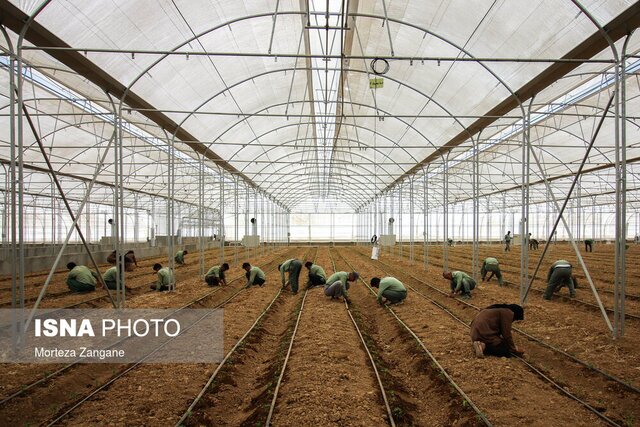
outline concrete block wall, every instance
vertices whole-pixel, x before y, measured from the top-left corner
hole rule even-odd
[[[27,274],[49,270],[55,261],[61,245],[34,244],[25,247],[25,270]],[[90,257],[82,244],[67,245],[56,271],[66,271],[66,264],[71,261],[77,264],[91,265]],[[167,256],[167,248],[164,244],[152,247],[146,241],[137,243],[128,243],[122,246],[127,250],[134,250],[138,259]],[[90,249],[98,264],[105,264],[107,256],[113,251],[113,244],[89,244]],[[7,276],[11,274],[11,265],[18,261],[12,258],[8,248],[1,248],[0,253],[0,276]],[[197,238],[183,238],[183,245],[174,244],[175,250],[185,249],[195,254],[198,249]],[[220,247],[220,241],[209,240],[205,242],[205,249]]]

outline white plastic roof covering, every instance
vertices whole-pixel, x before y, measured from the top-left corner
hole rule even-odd
[[[91,61],[178,124],[276,200],[294,211],[308,209],[327,200],[337,200],[350,209],[359,208],[493,107],[548,67],[550,62],[500,62],[392,60],[382,88],[369,89],[370,59],[350,59],[342,64],[336,59],[290,57],[286,55],[339,55],[341,50],[355,56],[439,57],[446,58],[559,58],[598,30],[572,1],[485,0],[471,4],[465,0],[431,2],[419,0],[329,0],[329,26],[339,28],[345,6],[350,8],[345,30],[306,29],[307,18],[312,27],[325,26],[324,15],[307,15],[307,11],[324,12],[325,0],[206,1],[202,0],[106,1],[52,1],[38,14],[36,21],[69,45],[86,52]],[[39,128],[57,170],[90,178],[114,127],[29,81],[24,90],[27,108],[37,116]],[[612,88],[608,86],[534,125],[530,134],[548,178],[574,173]],[[167,152],[134,133],[125,133],[125,187],[154,194],[166,194]],[[512,189],[521,183],[522,135],[516,132],[480,154],[480,195]],[[103,91],[44,52],[32,49],[23,51],[26,63],[103,109],[113,109]],[[611,64],[588,62],[536,95],[532,109],[537,111],[610,68]],[[199,186],[197,169],[188,161],[177,161],[176,198],[193,201]],[[450,167],[449,202],[472,197],[469,160]],[[602,26],[636,2],[619,0],[584,1],[580,2]],[[607,119],[586,169],[613,162],[613,119]],[[128,110],[125,98],[123,118],[166,144],[167,135],[142,114]],[[521,109],[516,109],[483,131],[479,142],[487,142],[522,119]],[[640,157],[636,120],[629,119],[628,159]],[[638,110],[638,82],[635,76],[629,79],[627,112],[632,117]],[[601,184],[586,187],[605,190],[612,187],[611,171],[600,171],[584,178]],[[0,156],[9,159],[8,117],[2,116]],[[34,146],[25,152],[25,163],[43,167],[43,162]],[[41,1],[10,1],[26,13],[33,13]],[[464,155],[472,147],[469,140],[451,152],[449,159]],[[108,165],[99,173],[102,181],[113,181],[113,165]],[[8,96],[8,73],[0,73],[2,95]],[[176,147],[194,160],[198,156],[179,140]],[[546,200],[544,187],[532,192],[534,200]],[[630,40],[629,52],[639,50],[640,36]],[[542,179],[532,158],[532,182]],[[227,52],[241,55],[196,55],[200,52]],[[429,178],[436,189],[443,177],[431,174]],[[608,49],[595,57],[608,60],[613,57]],[[190,55],[160,55],[165,51],[190,52]],[[429,167],[432,172],[442,165],[441,159]],[[563,179],[553,182],[563,194]],[[215,180],[212,174],[204,184],[212,186]],[[28,146],[34,141],[25,127]],[[416,177],[417,192],[423,180]],[[630,165],[633,180],[636,166]]]

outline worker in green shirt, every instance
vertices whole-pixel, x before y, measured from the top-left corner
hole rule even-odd
[[[153,265],[153,269],[157,274],[158,279],[157,284],[152,284],[150,288],[159,291],[169,291],[172,287],[175,288],[175,279],[174,272],[168,267],[162,267],[162,265],[158,263]]]
[[[348,290],[350,286],[350,282],[354,282],[358,280],[359,276],[358,272],[352,272],[348,273],[344,271],[340,271],[333,274],[328,278],[324,287],[324,294],[332,299],[336,299],[343,297],[346,302],[350,304],[350,300],[348,296]]]
[[[511,231],[508,231],[506,235],[504,237],[505,244],[505,248],[504,251],[510,251],[511,239],[512,241]]]
[[[585,246],[585,251],[588,252],[593,252],[593,248],[594,240],[592,239],[586,239],[584,240]]]
[[[185,263],[184,256],[188,254],[188,251],[186,250],[182,250],[184,251],[178,251],[175,255],[174,259],[176,263],[180,265],[184,265]]]
[[[95,291],[98,275],[87,267],[82,265],[77,265],[73,262],[69,262],[67,265],[68,270],[70,270],[67,277],[67,285],[72,292],[84,292]]]
[[[577,283],[575,276],[572,275],[572,266],[567,260],[557,260],[550,268],[547,277],[547,286],[543,298],[549,301],[554,293],[564,286],[568,286],[569,292],[571,298],[575,297],[575,290]]]
[[[122,282],[123,275],[121,270],[119,278],[117,272],[117,267],[113,266],[106,271],[103,276],[103,279],[107,288],[111,290],[116,290],[117,288],[118,278],[121,284]]]
[[[401,303],[407,298],[407,291],[402,282],[393,277],[385,277],[381,279],[377,277],[373,277],[370,282],[371,287],[378,288],[377,300],[380,305],[389,304],[396,304]]]
[[[310,261],[305,263],[305,267],[309,270],[307,288],[310,288],[316,286],[321,286],[326,284],[326,273],[322,267]]]
[[[284,288],[289,284],[294,295],[298,292],[298,282],[302,266],[302,262],[294,258],[286,261],[278,266],[281,276],[282,287]],[[288,281],[285,281],[285,272],[288,272]]]
[[[499,286],[503,286],[504,282],[503,283],[502,275],[500,270],[499,263],[497,259],[492,257],[489,257],[485,259],[481,268],[481,275],[482,281],[485,281],[485,278],[488,272],[492,273],[488,276],[487,282],[491,280],[491,278],[495,275],[498,280]]]
[[[211,267],[208,271],[205,276],[205,282],[210,286],[226,285],[225,272],[229,270],[229,263],[222,263],[224,264]]]
[[[475,289],[476,283],[470,276],[463,272],[459,271],[454,271],[452,272],[444,272],[443,275],[444,278],[450,280],[450,286],[451,292],[450,297],[454,297],[459,294],[460,294],[463,299],[467,299],[471,298],[471,290]]]
[[[266,277],[264,272],[260,268],[255,266],[251,266],[249,262],[244,262],[242,267],[246,272],[247,283],[245,287],[246,289],[254,285],[258,285],[258,286],[262,287],[266,281]]]

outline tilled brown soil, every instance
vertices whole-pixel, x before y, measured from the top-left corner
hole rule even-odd
[[[108,422],[109,425],[173,425],[179,418],[206,382],[217,365],[207,364],[188,364],[154,365],[143,365],[116,382],[105,392],[100,394],[83,405],[81,410],[75,412],[62,422],[67,425],[94,425]],[[274,268],[268,270],[267,285],[260,287],[254,287],[242,292],[225,306],[224,315],[224,347],[226,353],[241,338],[268,304],[272,301],[278,290],[277,281],[268,278],[277,274]]]
[[[527,360],[572,392],[611,418],[623,424],[628,420],[640,418],[640,409],[637,404],[638,394],[621,386],[553,351],[533,341],[523,345],[527,350]],[[395,260],[382,267],[388,275],[392,275],[449,308],[469,324],[478,311],[457,300],[450,299],[435,291],[406,273],[404,261]],[[514,326],[548,342],[549,330],[532,332],[530,324],[540,322],[541,313],[548,315],[545,305],[527,304],[526,322]],[[474,294],[473,302],[483,307],[492,303],[517,301],[517,293],[512,292],[511,299],[496,299],[494,294],[496,290],[507,290],[493,285],[479,287]],[[438,272],[428,271],[417,277],[431,284],[443,284]],[[551,329],[566,336],[571,334],[566,326],[558,326]],[[565,313],[564,318],[569,324],[574,324],[576,320],[571,313]],[[514,334],[520,344],[527,342],[523,335]],[[576,339],[593,339],[593,334]],[[614,368],[620,363],[613,363]],[[418,293],[415,298],[421,298]],[[630,371],[628,366],[624,371]],[[576,353],[569,349],[571,354]],[[439,287],[444,291],[444,287]],[[544,335],[540,336],[541,331]]]
[[[614,341],[599,312],[578,305],[568,304],[558,300],[546,301],[536,295],[531,295],[526,306],[528,320],[520,327],[525,331],[549,343],[566,351],[584,361],[616,376],[640,388],[640,386],[640,326],[636,320],[628,319],[625,330],[625,336]],[[491,282],[479,282],[481,289],[474,293],[472,303],[481,307],[500,302],[518,302],[519,290],[507,287],[498,287],[494,277]],[[448,291],[448,282],[441,277],[441,269],[432,265],[424,273],[421,265],[412,264],[405,260],[397,257],[390,257],[381,261],[394,263],[406,271],[418,272],[428,283],[445,291]]]
[[[45,387],[38,387],[24,396],[11,401],[0,408],[0,419],[25,424],[49,418],[62,407],[82,396],[120,371],[128,365],[102,364],[79,364],[69,371],[49,381]],[[244,275],[230,273],[229,282],[238,277],[234,285],[213,289],[204,285],[198,276],[180,283],[175,292],[171,293],[152,292],[138,297],[143,300],[132,299],[129,303],[129,307],[160,308],[179,307],[197,298],[210,294],[197,307],[215,306],[230,296],[240,287],[244,285],[245,280]],[[10,383],[24,384],[36,379],[45,372],[49,372],[62,365],[5,365],[13,375],[2,375],[3,384]],[[124,378],[142,371],[146,373],[151,380],[155,379],[162,383],[157,373],[168,371],[173,366],[181,366],[185,372],[190,369],[199,372],[207,371],[210,367],[195,365],[144,365]],[[248,303],[246,299],[257,298],[253,295],[260,295],[260,301],[266,298],[268,294],[266,285],[261,291],[257,287],[241,294],[227,305],[232,308],[240,304],[247,303],[255,310],[261,307],[260,302],[255,301]],[[235,325],[243,326],[244,322],[233,321],[234,327],[225,329],[225,342],[236,338]],[[274,270],[281,255],[269,255],[253,261],[261,265],[273,259],[272,266]],[[122,405],[129,405],[129,400],[117,400]],[[146,412],[141,412],[142,419],[150,415]],[[101,414],[110,414],[103,408]],[[101,393],[96,399],[104,399]],[[136,391],[145,391],[143,387]],[[95,419],[99,422],[104,422],[99,418]],[[275,277],[275,271],[270,274]],[[253,318],[247,316],[247,321]],[[225,324],[227,319],[225,310]]]
[[[614,270],[614,245],[598,245],[595,252],[583,252],[583,245],[578,245],[582,257],[597,288],[613,291]],[[588,285],[585,275],[579,263],[572,247],[567,243],[550,244],[533,286],[544,289],[546,276],[549,268],[557,259],[565,259],[573,265],[573,272],[585,289]],[[521,246],[514,246],[511,251],[505,252],[502,245],[479,245],[480,264],[487,256],[494,256],[501,262],[501,267],[515,281],[519,279]],[[640,256],[640,245],[630,245],[627,254],[627,264],[626,268],[627,282],[627,292],[631,294],[640,295],[640,265],[634,261]],[[472,247],[468,245],[455,245],[448,248],[449,261],[463,266],[466,271],[470,269],[472,257]],[[428,259],[437,265],[442,266],[443,250],[441,245],[428,246]],[[539,250],[529,251],[529,270],[532,275],[542,253],[543,245]],[[414,248],[414,260],[419,264],[423,262],[424,247],[417,244]],[[402,257],[408,260],[409,250],[405,247],[402,251]],[[399,255],[400,251],[396,247],[390,255]],[[388,255],[389,251],[385,249],[383,253]]]
[[[458,384],[481,409],[495,425],[514,425],[518,424],[537,425],[601,425],[600,419],[572,400],[562,395],[515,359],[501,358],[476,359],[471,350],[468,328],[453,320],[440,309],[420,298],[410,290],[406,302],[394,308],[399,317],[416,333]],[[368,280],[375,275],[384,276],[384,271],[349,250],[341,250],[347,259],[356,266],[364,279]],[[545,411],[551,404],[553,410]]]
[[[606,272],[608,263],[613,264],[613,258],[607,260],[603,254],[599,254],[599,261],[589,260],[593,269],[590,269],[590,274],[599,293],[599,297],[606,308],[613,309],[614,305],[614,296],[612,290],[613,273]],[[493,256],[499,259],[504,280],[519,283],[520,259],[519,250],[517,255],[511,254],[516,250],[501,254],[501,248],[495,245],[480,251],[480,260],[484,259],[483,256]],[[549,266],[558,259],[572,260],[576,254],[569,248],[558,248],[552,245],[551,253],[545,257],[544,267],[540,269],[532,286],[532,290],[544,291],[546,284],[546,276]],[[449,256],[449,268],[470,271],[472,263],[471,247],[467,246],[452,247]],[[591,290],[577,261],[571,261],[574,267],[573,271],[579,278],[580,288],[577,292],[577,299],[596,305],[596,301]],[[640,315],[640,300],[627,297],[625,309],[628,314]],[[627,280],[626,292],[631,295],[637,295],[640,289],[637,285],[639,282],[631,276]],[[429,257],[430,263],[440,267],[443,262],[441,254],[434,255],[431,248]],[[540,253],[536,253],[536,259],[530,261],[530,268],[532,273]],[[630,262],[627,269],[628,273],[638,267]],[[416,257],[422,258],[422,248],[416,251]],[[540,297],[540,292],[531,292],[531,297]],[[566,288],[558,294],[568,296]],[[591,310],[599,311],[597,307],[592,307]],[[465,248],[468,252],[464,253]]]
[[[342,301],[328,299],[321,288],[313,288],[308,292],[291,354],[281,386],[272,421],[276,426],[323,425],[357,425],[366,426],[387,424],[387,416],[376,380],[369,360]],[[329,275],[331,271],[327,262],[327,249],[323,248],[316,262],[326,268]]]
[[[70,292],[66,284],[67,269],[60,269],[54,275],[47,289],[47,293],[39,306],[43,308],[61,307],[73,304],[99,296],[106,295],[106,291],[102,289],[97,289],[93,292],[79,294]],[[154,281],[155,274],[151,268],[156,262],[167,263],[167,256],[139,259],[137,269],[132,272],[125,272],[126,286],[133,287]],[[30,275],[25,279],[25,307],[31,307],[39,294],[46,280],[48,271]],[[0,306],[10,307],[11,301],[11,288],[10,281],[4,277],[0,282]],[[205,265],[214,265],[219,261],[220,248],[205,250]],[[199,256],[198,252],[186,256],[187,264],[180,268],[197,271]],[[235,248],[227,247],[224,255],[229,259],[234,256]],[[244,249],[239,252],[238,257],[249,256],[254,252],[248,249]],[[112,266],[105,263],[98,263],[102,273]]]
[[[401,425],[445,426],[454,425],[480,425],[479,420],[469,406],[464,406],[460,397],[449,384],[431,364],[431,360],[417,344],[414,339],[383,307],[379,306],[369,290],[359,282],[350,288],[353,310],[369,345],[373,349],[374,357],[386,389],[396,424]],[[333,256],[337,269],[349,271],[349,267],[340,256]]]

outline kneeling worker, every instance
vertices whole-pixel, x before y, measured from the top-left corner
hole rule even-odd
[[[210,286],[226,285],[225,272],[229,270],[229,263],[224,263],[219,266],[214,266],[209,269],[205,276],[205,282]]]
[[[180,265],[184,265],[185,263],[184,256],[188,254],[188,251],[186,250],[182,250],[184,251],[178,251],[175,255],[174,259],[176,263]]]
[[[95,291],[98,275],[87,267],[83,265],[77,265],[73,262],[69,262],[67,265],[68,270],[70,270],[67,277],[67,285],[72,292],[84,292]]]
[[[462,298],[467,299],[471,298],[471,290],[475,289],[476,283],[470,276],[463,272],[459,271],[454,271],[452,272],[444,272],[443,275],[444,278],[450,280],[450,286],[451,292],[450,297],[454,297],[459,294],[460,294]]]
[[[174,272],[168,267],[163,268],[161,264],[157,263],[153,265],[153,269],[157,274],[158,279],[157,284],[151,285],[151,289],[158,291],[166,291],[170,290],[172,285],[175,286],[175,279]]]
[[[308,277],[309,279],[307,283],[307,289],[315,286],[321,286],[326,284],[326,273],[322,267],[310,261],[305,263],[305,267],[309,270]]]
[[[378,288],[377,300],[380,305],[384,305],[385,303],[393,304],[401,303],[407,297],[407,291],[402,282],[393,277],[385,277],[381,279],[377,277],[371,278],[370,285],[373,287]]]
[[[104,283],[108,289],[113,290],[117,290],[118,280],[117,267],[113,266],[106,271],[103,276]],[[122,283],[123,274],[121,270],[119,277],[120,285]]]
[[[298,282],[302,266],[302,262],[294,258],[286,261],[278,266],[281,276],[282,288],[286,287],[288,282],[294,295],[298,292]],[[285,272],[288,272],[288,281],[285,281]]]
[[[481,268],[481,275],[482,281],[485,281],[485,278],[488,272],[490,272],[489,279],[488,277],[487,282],[491,280],[491,278],[495,275],[498,280],[499,287],[504,284],[499,266],[499,263],[497,259],[492,257],[489,257],[485,259]]]
[[[547,287],[543,296],[545,300],[550,300],[553,294],[559,290],[562,287],[566,285],[569,289],[569,293],[571,298],[575,297],[575,285],[574,278],[572,275],[572,266],[567,260],[558,260],[551,266],[547,276]]]
[[[349,273],[342,271],[332,274],[327,280],[324,289],[324,294],[332,299],[343,297],[346,302],[350,304],[350,300],[348,296],[348,290],[350,286],[349,282],[355,282],[359,278],[359,274],[356,272]]]
[[[515,345],[512,336],[511,330],[513,321],[524,320],[524,310],[520,305],[514,304],[494,304],[480,311],[471,323],[470,332],[474,351],[477,357],[483,358],[486,354],[501,357],[510,357],[512,353],[518,355],[525,353]]]
[[[251,266],[249,262],[244,262],[242,267],[246,272],[247,283],[245,287],[246,289],[254,285],[263,286],[266,281],[266,277],[264,272],[260,268],[255,266]]]

